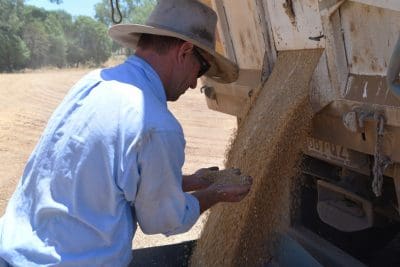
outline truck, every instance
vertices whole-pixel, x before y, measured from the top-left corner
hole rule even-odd
[[[263,81],[267,80],[281,51],[311,49],[323,49],[323,53],[311,79],[309,92],[310,102],[314,113],[311,132],[302,160],[300,201],[288,231],[282,234],[277,253],[279,266],[400,266],[400,90],[399,83],[400,61],[400,0],[204,0],[219,16],[217,50],[238,64],[240,77],[233,84],[218,84],[207,78],[203,80],[204,85],[202,89],[210,109],[236,116],[239,121],[245,119],[243,109],[258,95],[254,93]]]

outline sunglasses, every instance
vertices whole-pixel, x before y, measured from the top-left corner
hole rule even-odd
[[[210,68],[211,66],[198,51],[194,46],[193,49],[193,53],[197,59],[200,65],[200,68],[198,73],[197,78],[199,78],[205,74]]]

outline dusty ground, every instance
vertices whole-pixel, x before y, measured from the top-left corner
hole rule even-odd
[[[72,85],[89,70],[81,70],[60,71],[50,70],[39,72],[19,74],[0,74],[0,215],[3,214],[8,201],[16,186],[22,173],[24,165],[35,145],[52,112]],[[170,108],[182,124],[186,137],[187,144],[186,149],[186,161],[184,167],[184,173],[191,173],[201,167],[214,166],[223,166],[225,148],[236,124],[234,117],[212,111],[207,108],[203,95],[197,89],[188,91],[178,102],[170,104]],[[205,217],[202,217],[189,233],[168,238],[158,235],[146,236],[139,231],[134,240],[135,248],[173,243],[198,238]]]

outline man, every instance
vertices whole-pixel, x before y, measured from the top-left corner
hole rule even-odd
[[[138,222],[144,232],[149,234],[162,233],[166,235],[178,234],[189,230],[202,212],[218,202],[236,202],[244,198],[252,185],[211,185],[201,177],[209,170],[203,169],[190,176],[182,176],[181,169],[184,162],[184,150],[185,142],[181,126],[168,110],[166,101],[175,101],[189,88],[195,88],[199,77],[205,74],[221,82],[233,82],[237,76],[237,69],[235,65],[214,51],[215,44],[214,33],[216,22],[216,15],[211,9],[195,0],[162,0],[156,7],[145,25],[117,25],[110,29],[110,36],[122,44],[136,49],[136,55],[117,67],[92,72],[76,84],[53,114],[39,142],[29,160],[15,192],[0,223],[0,256],[6,263],[17,266],[55,265],[60,266],[126,266],[131,260],[131,243]],[[196,190],[193,194],[183,192]]]

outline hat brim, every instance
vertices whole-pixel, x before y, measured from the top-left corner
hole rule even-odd
[[[238,69],[237,65],[214,50],[187,36],[171,31],[146,25],[134,24],[118,24],[110,27],[109,32],[110,37],[118,43],[126,47],[135,49],[141,34],[149,34],[174,37],[187,41],[198,47],[209,55],[209,62],[211,66],[209,71],[204,75],[220,83],[230,83],[236,81],[238,77]]]

